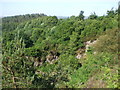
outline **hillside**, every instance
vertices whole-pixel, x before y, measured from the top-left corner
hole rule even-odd
[[[2,41],[2,54],[3,58],[2,61],[3,67],[2,82],[3,88],[120,88],[118,84],[118,36],[120,33],[118,29],[118,10],[108,10],[106,16],[97,16],[95,13],[90,15],[87,19],[84,19],[84,13],[82,10],[78,16],[72,16],[68,18],[63,19],[59,19],[55,16],[39,15],[38,14],[8,17],[3,18]]]

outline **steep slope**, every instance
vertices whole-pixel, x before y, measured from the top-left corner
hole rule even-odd
[[[105,16],[100,16],[93,18],[84,19],[79,16],[76,17],[72,16],[66,19],[59,19],[55,16],[45,16],[33,18],[19,22],[14,22],[14,18],[11,18],[14,23],[12,26],[10,23],[5,22],[3,26],[3,30],[4,30],[2,39],[3,39],[2,47],[3,61],[2,60],[3,68],[3,88],[24,88],[28,87],[35,88],[77,88],[98,88],[102,87],[107,88],[118,88],[117,82],[118,74],[118,61],[117,56],[118,52],[117,47],[118,47],[117,38],[118,34],[119,36],[118,23],[117,18],[118,16],[116,11],[111,11]],[[9,25],[15,28],[9,29]],[[77,54],[82,55],[76,58]],[[14,24],[18,24],[15,27]]]

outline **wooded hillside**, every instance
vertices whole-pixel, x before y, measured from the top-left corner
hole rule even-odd
[[[48,16],[44,14],[31,14],[10,17],[6,17],[2,18],[3,22],[2,29],[2,65],[3,71],[2,78],[2,82],[3,88],[120,88],[118,84],[118,53],[119,55],[118,48],[118,36],[120,33],[118,27],[118,10],[111,10],[113,9],[107,11],[107,15],[102,16],[98,16],[94,13],[90,15],[87,19],[84,19],[84,11],[81,11],[78,16],[72,16],[68,18],[64,19],[59,19],[55,16]]]

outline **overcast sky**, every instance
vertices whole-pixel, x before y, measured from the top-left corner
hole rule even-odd
[[[100,16],[101,15],[105,15],[107,10],[110,10],[113,6],[115,10],[116,9],[118,8],[118,1],[120,0],[0,0],[0,13],[2,13],[2,16],[8,16],[21,15],[26,14],[39,13],[43,13],[47,15],[65,16],[70,16],[75,15],[75,16],[79,15],[79,13],[82,9],[85,13],[84,14],[85,16],[89,16],[91,13],[96,12],[96,14]]]

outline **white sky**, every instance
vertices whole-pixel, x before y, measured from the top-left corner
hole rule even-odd
[[[95,2],[99,1],[104,2],[105,1],[110,2],[117,1],[118,2],[120,0],[1,0],[1,2],[36,2],[34,1],[39,2],[82,2],[80,1],[89,2]]]
[[[2,12],[2,16],[8,16],[19,15],[35,13],[43,13],[48,15],[65,16],[70,16],[75,15],[75,16],[79,15],[79,13],[82,9],[85,13],[84,14],[85,16],[89,16],[91,13],[96,12],[97,15],[102,15],[106,14],[106,11],[111,9],[113,6],[115,10],[116,9],[118,8],[118,1],[120,0],[0,0],[0,10],[1,8],[0,12]]]

